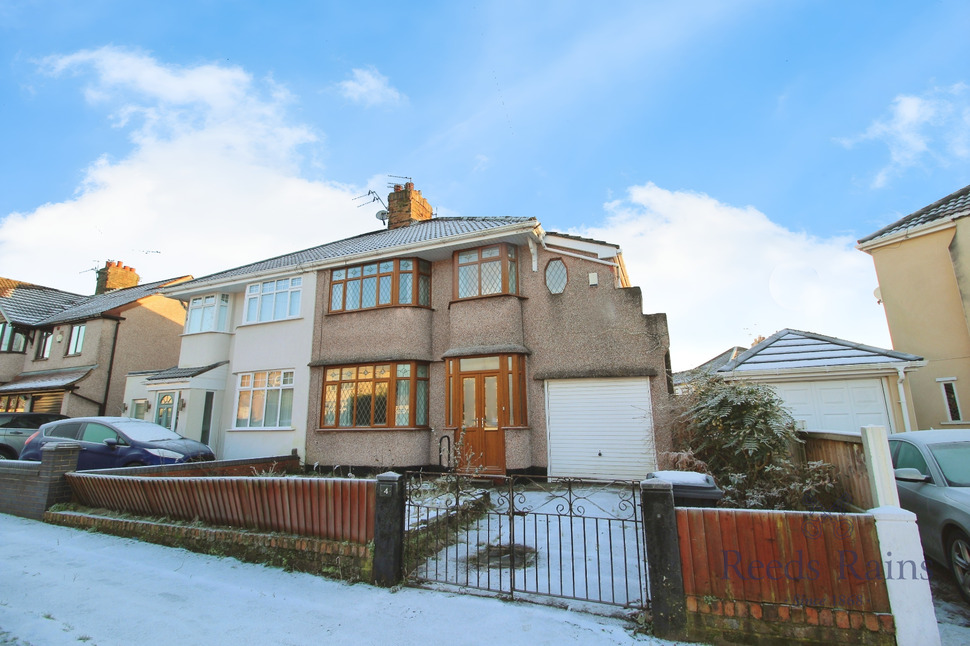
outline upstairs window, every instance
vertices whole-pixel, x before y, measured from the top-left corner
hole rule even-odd
[[[430,306],[431,284],[431,263],[423,259],[410,258],[383,261],[333,270],[331,276],[330,311],[336,312],[409,305]]]
[[[947,412],[949,420],[955,422],[962,421],[962,417],[960,405],[955,386],[956,384],[956,378],[944,378],[936,380],[941,383],[944,402]]]
[[[53,331],[39,331],[37,335],[35,358],[39,360],[49,359],[53,340]]]
[[[512,245],[499,244],[491,246],[456,252],[454,262],[454,298],[459,299],[500,294],[518,294],[516,247]]]
[[[77,325],[72,325],[66,355],[68,356],[81,354],[85,333],[86,324],[75,324]]]
[[[26,353],[27,337],[21,332],[16,330],[10,323],[2,322],[0,325],[0,352],[11,353]]]
[[[250,323],[272,321],[294,318],[300,316],[302,282],[302,277],[288,278],[247,285],[245,322]]]
[[[186,333],[192,333],[216,331],[228,331],[228,322],[230,298],[228,294],[215,294],[191,299],[187,315],[186,326]]]

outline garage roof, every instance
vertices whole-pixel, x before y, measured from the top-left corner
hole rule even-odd
[[[861,344],[813,333],[785,328],[759,343],[718,369],[718,373],[734,372],[773,371],[796,369],[829,369],[865,365],[894,364],[909,362],[921,362],[923,358],[915,355]]]

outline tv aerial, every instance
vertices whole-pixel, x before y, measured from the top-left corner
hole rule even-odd
[[[366,202],[359,204],[358,208],[374,202],[379,202],[384,208],[378,211],[374,216],[385,224],[389,216],[387,208],[379,194],[373,190],[368,190],[368,192],[364,195],[354,198],[354,200],[369,198]]]

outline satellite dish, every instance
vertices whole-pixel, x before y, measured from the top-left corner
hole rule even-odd
[[[379,210],[376,214],[376,218],[382,222],[386,222],[389,216],[388,211],[386,210]]]

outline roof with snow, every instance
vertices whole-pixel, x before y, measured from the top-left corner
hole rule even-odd
[[[701,376],[714,373],[717,370],[746,351],[747,348],[736,346],[725,351],[713,358],[689,370],[677,372],[673,374],[673,381],[675,385],[685,383]]]
[[[784,329],[754,346],[720,368],[717,372],[773,371],[799,368],[808,369],[815,368],[822,369],[865,365],[892,364],[923,361],[922,357],[902,352],[874,347],[813,333],[789,329]]]
[[[63,389],[85,378],[98,365],[90,365],[81,367],[29,372],[22,373],[11,381],[0,386],[0,393],[9,392],[20,392],[26,389],[30,391]]]
[[[904,217],[858,241],[861,244],[883,238],[887,238],[901,232],[918,228],[931,223],[948,219],[954,219],[970,215],[970,184],[932,204]]]
[[[443,217],[413,223],[408,226],[367,233],[238,267],[195,279],[178,285],[180,288],[278,270],[365,253],[381,251],[423,242],[446,241],[450,238],[477,232],[485,233],[506,226],[538,221],[534,218],[520,217]]]
[[[159,292],[160,289],[178,279],[170,279],[122,289],[111,290],[102,294],[87,297],[82,301],[71,306],[40,321],[39,325],[52,325],[71,321],[84,320],[100,316],[105,313]]]
[[[86,296],[13,280],[0,278],[0,313],[7,322],[28,326],[47,326],[96,318],[112,310],[159,292],[161,288],[179,279],[169,279],[122,289],[111,290],[102,294]]]
[[[227,361],[221,361],[204,366],[196,367],[175,367],[155,372],[145,379],[147,381],[177,381],[186,379],[197,376],[215,368],[230,363]]]
[[[24,282],[4,278],[0,278],[0,314],[7,322],[23,325],[33,325],[56,312],[61,311],[84,300],[85,296]]]

